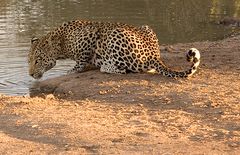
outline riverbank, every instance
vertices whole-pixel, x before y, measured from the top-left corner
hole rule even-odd
[[[240,36],[236,36],[216,42],[200,42],[174,45],[162,52],[162,58],[167,65],[180,70],[189,67],[184,59],[185,51],[191,47],[197,47],[201,52],[202,56],[200,69],[194,76],[188,79],[172,79],[152,74],[130,74],[124,75],[104,74],[94,70],[78,74],[67,75],[37,83],[30,92],[31,97],[20,97],[0,96],[0,154],[24,154],[28,153],[37,154],[56,154],[60,153],[67,154],[81,153],[92,154],[195,154],[237,154],[240,150]]]

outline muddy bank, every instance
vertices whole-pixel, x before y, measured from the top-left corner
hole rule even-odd
[[[178,44],[171,46],[169,50],[162,52],[162,58],[167,65],[176,69],[183,69],[189,67],[185,59],[185,51],[191,47],[197,47],[201,52],[202,56],[200,69],[194,76],[188,79],[173,79],[153,74],[136,74],[118,75],[101,73],[97,70],[88,71],[80,74],[72,74],[35,83],[30,92],[31,97],[14,97],[0,96],[0,132],[1,137],[0,144],[0,153],[18,154],[33,153],[46,153],[55,154],[59,153],[70,154],[76,153],[95,154],[127,154],[131,153],[158,154],[237,154],[240,150],[240,36],[237,36],[216,42],[201,42],[185,44]]]

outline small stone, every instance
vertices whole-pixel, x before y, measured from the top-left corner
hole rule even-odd
[[[238,147],[238,144],[234,142],[230,142],[227,144],[231,147]]]
[[[50,94],[46,96],[46,99],[55,99],[54,95],[52,94]]]
[[[107,91],[103,90],[102,90],[98,92],[100,93],[98,94],[102,95],[107,94]]]
[[[132,92],[128,91],[127,90],[126,94],[130,94]]]
[[[37,125],[32,125],[32,128],[37,128],[39,126]]]

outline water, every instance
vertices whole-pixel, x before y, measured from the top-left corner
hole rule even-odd
[[[0,3],[0,93],[11,95],[25,95],[29,93],[29,87],[36,81],[28,76],[27,54],[30,44],[30,39],[34,36],[40,36],[45,34],[63,22],[78,19],[83,19],[99,21],[115,21],[138,25],[150,25],[156,32],[161,43],[170,44],[180,42],[188,42],[208,40],[216,40],[221,39],[232,33],[233,29],[214,24],[214,22],[225,16],[235,17],[239,17],[240,11],[240,0],[203,0],[199,1],[193,0],[117,0],[59,0],[52,1],[48,0],[1,0]],[[73,66],[73,62],[67,61],[61,61],[51,70],[44,75],[44,79],[62,75]]]

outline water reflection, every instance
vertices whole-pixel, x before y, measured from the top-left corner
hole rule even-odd
[[[76,19],[84,19],[102,21],[115,21],[139,25],[148,24],[155,30],[161,43],[167,43],[186,42],[221,39],[232,32],[232,29],[217,25],[213,23],[225,16],[236,17],[240,17],[240,0],[203,0],[199,1],[193,0],[125,0],[118,1],[106,0],[57,0],[53,1],[43,0],[1,0],[0,3],[0,93],[15,95],[20,95],[27,94],[29,86],[33,80],[28,76],[27,71],[28,67],[26,61],[27,52],[30,45],[29,41],[32,36],[39,36],[45,34],[63,22]],[[55,68],[45,75],[44,79],[51,77],[62,75],[67,70],[71,68],[71,64],[68,60],[57,64]]]

